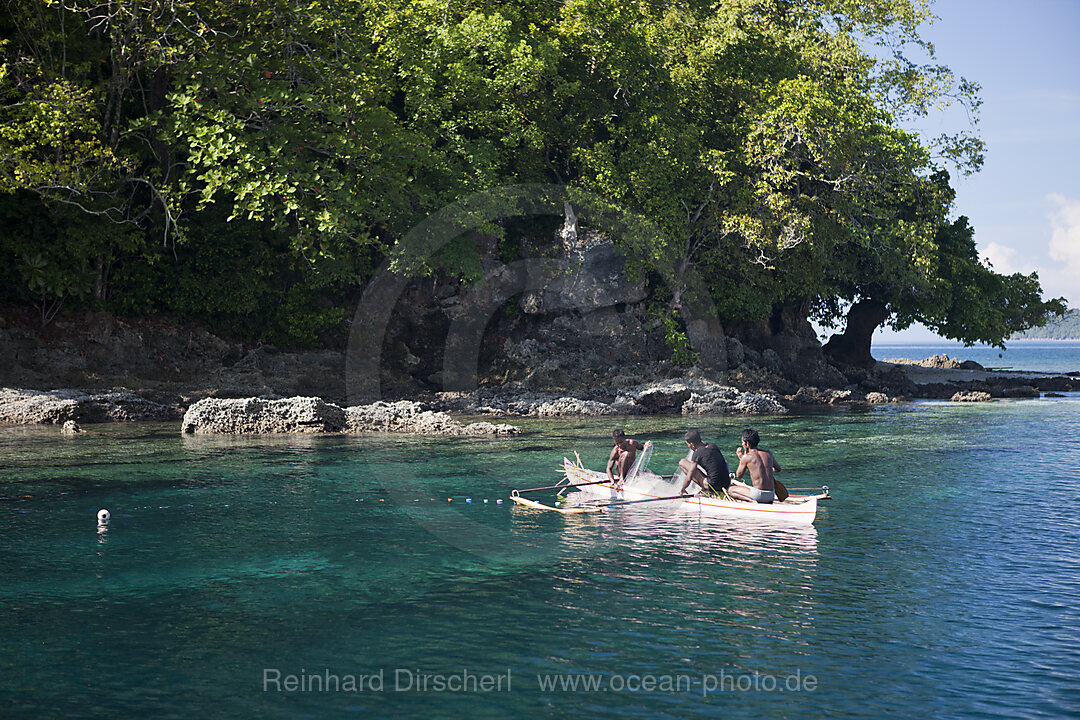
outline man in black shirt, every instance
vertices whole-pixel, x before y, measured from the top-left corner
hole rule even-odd
[[[695,429],[687,432],[684,437],[686,444],[692,451],[690,458],[679,460],[679,468],[684,472],[684,481],[679,494],[684,494],[692,481],[700,486],[703,492],[715,495],[722,495],[730,483],[728,463],[715,444],[703,442],[699,431]]]

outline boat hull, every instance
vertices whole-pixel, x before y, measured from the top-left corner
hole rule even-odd
[[[816,518],[818,496],[794,496],[787,501],[768,504],[726,500],[708,497],[695,497],[685,499],[659,500],[642,506],[661,506],[679,511],[719,517],[734,517],[796,525],[811,525]],[[575,488],[582,499],[595,500],[609,499],[613,502],[651,500],[665,496],[629,488],[617,489],[607,482]],[[606,478],[605,474],[582,467],[564,458],[564,472],[570,484],[593,483]]]

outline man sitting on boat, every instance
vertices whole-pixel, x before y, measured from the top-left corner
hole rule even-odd
[[[679,460],[679,468],[684,474],[684,482],[678,494],[684,495],[691,482],[697,484],[706,495],[722,497],[730,484],[729,467],[724,457],[715,444],[703,442],[699,431],[695,429],[687,432],[684,436],[684,440],[692,452],[690,457]]]
[[[622,428],[615,428],[612,432],[614,446],[609,457],[606,470],[609,481],[617,488],[621,488],[622,484],[626,479],[628,473],[634,462],[637,450],[642,450],[646,447],[640,442],[626,436]]]
[[[758,432],[752,429],[745,429],[741,435],[741,446],[735,451],[741,460],[735,475],[739,480],[749,470],[752,486],[736,482],[731,482],[728,492],[733,498],[761,503],[772,503],[775,498],[775,485],[774,472],[779,472],[781,469],[770,451],[758,448],[760,437]]]

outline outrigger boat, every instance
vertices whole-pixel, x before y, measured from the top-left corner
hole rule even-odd
[[[557,485],[512,492],[511,499],[519,505],[566,514],[587,514],[604,512],[607,508],[649,503],[683,512],[692,512],[715,517],[738,517],[764,521],[798,525],[810,525],[815,521],[818,500],[829,498],[827,486],[823,486],[820,491],[807,494],[790,494],[785,501],[768,504],[697,495],[670,495],[658,494],[655,488],[662,485],[664,478],[651,472],[631,472],[632,481],[619,488],[610,483],[605,473],[585,468],[578,457],[576,463],[564,457],[562,467],[565,476]],[[581,500],[568,498],[563,507],[552,507],[521,496],[522,492],[558,489],[560,495],[570,489],[576,490],[574,496],[583,496]]]

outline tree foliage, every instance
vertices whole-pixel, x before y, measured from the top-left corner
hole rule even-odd
[[[675,283],[655,294],[657,312],[678,336],[677,308],[689,300],[678,278],[696,267],[724,320],[762,320],[779,304],[807,301],[826,325],[842,319],[848,305],[868,298],[884,304],[897,327],[921,320],[949,337],[996,342],[1058,309],[1041,301],[1036,277],[997,275],[977,261],[969,231],[949,220],[953,198],[942,164],[970,173],[982,163],[982,144],[971,134],[922,139],[903,127],[947,101],[978,112],[978,87],[938,64],[919,32],[930,11],[918,0],[736,0],[651,3],[610,0],[435,2],[431,0],[258,0],[246,4],[226,0],[6,0],[0,11],[0,213],[25,225],[5,239],[2,252],[12,293],[50,309],[62,298],[132,312],[170,311],[231,324],[244,317],[244,333],[285,342],[317,344],[341,329],[343,300],[359,290],[394,240],[428,214],[473,192],[516,183],[552,183],[600,196],[648,218],[658,230],[647,245],[627,247],[641,266],[670,268]],[[479,276],[479,248],[464,236],[415,271],[445,271],[467,280]]]

